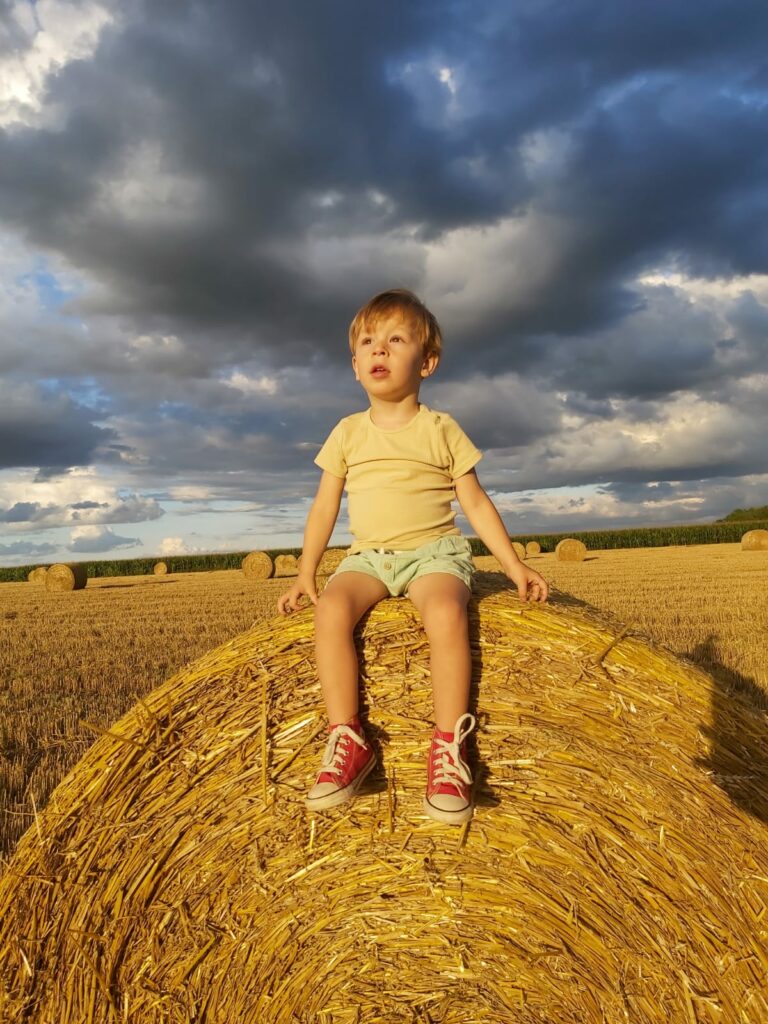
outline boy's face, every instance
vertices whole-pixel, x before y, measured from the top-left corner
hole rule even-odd
[[[361,331],[356,342],[352,363],[356,378],[370,395],[391,400],[397,400],[419,391],[421,381],[432,374],[436,368],[438,360],[436,355],[424,357],[421,338],[414,325],[406,314],[396,311],[387,317],[366,325],[366,329]]]

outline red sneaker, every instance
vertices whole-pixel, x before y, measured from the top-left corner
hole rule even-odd
[[[423,800],[423,809],[432,819],[451,824],[461,824],[471,818],[473,813],[472,792],[472,777],[466,762],[466,738],[476,726],[476,720],[473,715],[466,713],[459,718],[452,733],[434,730],[429,758],[427,790]]]
[[[321,767],[315,783],[309,791],[305,801],[311,810],[323,810],[352,800],[365,779],[376,764],[375,754],[367,742],[358,718],[354,716],[348,723],[329,726],[329,736],[322,758]]]

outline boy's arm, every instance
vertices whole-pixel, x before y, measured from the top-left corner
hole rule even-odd
[[[337,477],[327,471],[323,471],[316,495],[307,518],[304,533],[300,576],[309,576],[314,580],[315,572],[332,533],[337,519],[346,478]]]
[[[456,479],[454,485],[457,499],[465,515],[476,535],[486,546],[499,562],[503,571],[508,575],[515,567],[523,564],[516,554],[503,522],[494,504],[479,483],[475,470],[471,471]]]
[[[523,563],[516,554],[503,522],[495,506],[478,482],[475,471],[471,471],[454,481],[456,496],[474,531],[500,563],[502,570],[517,586],[520,599],[525,602],[529,597],[535,601],[546,601],[548,597],[548,585],[541,575]]]

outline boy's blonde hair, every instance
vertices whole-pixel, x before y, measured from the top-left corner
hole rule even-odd
[[[358,338],[364,331],[395,312],[401,312],[410,319],[421,341],[424,358],[434,354],[438,357],[438,363],[442,353],[442,335],[440,327],[434,315],[414,293],[407,289],[397,288],[380,293],[367,302],[356,314],[349,327],[349,342],[353,356]]]

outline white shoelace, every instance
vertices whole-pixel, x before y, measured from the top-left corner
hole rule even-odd
[[[462,759],[460,753],[460,746],[463,741],[475,727],[476,721],[473,715],[466,713],[456,723],[453,740],[447,741],[435,736],[433,743],[436,749],[432,759],[436,767],[432,782],[436,785],[443,783],[456,785],[457,777],[466,784],[472,784],[472,778],[468,766]]]
[[[366,745],[364,740],[349,726],[342,724],[336,726],[330,733],[323,755],[321,763],[321,772],[328,772],[337,775],[341,773],[341,764],[345,757],[348,747],[343,742],[343,737],[349,737],[362,747]]]

